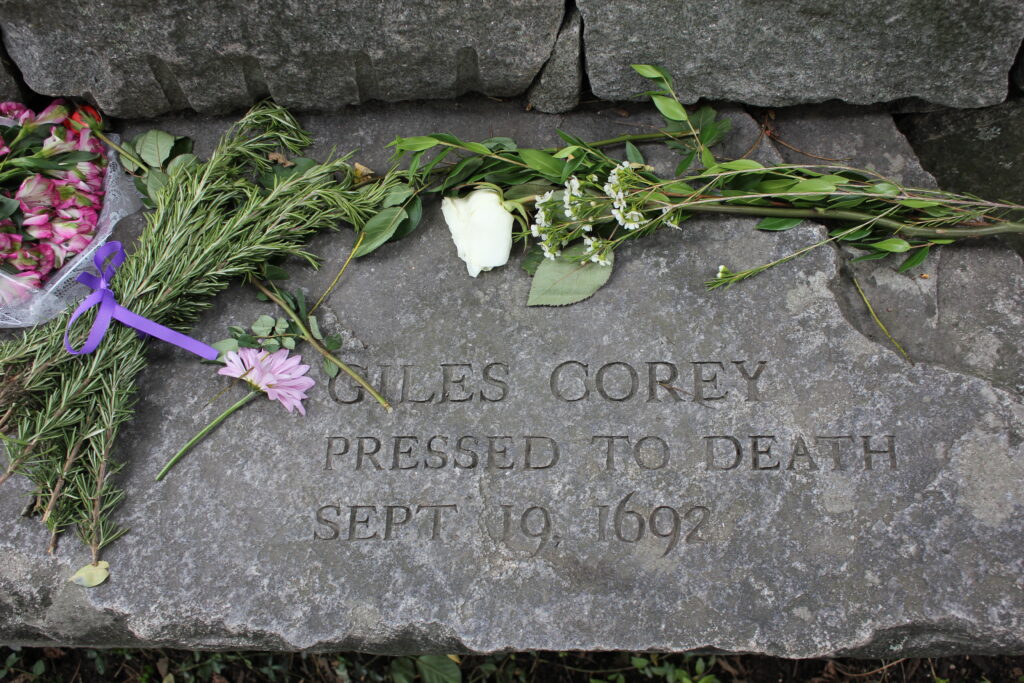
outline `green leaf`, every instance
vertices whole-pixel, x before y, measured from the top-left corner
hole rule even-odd
[[[423,655],[416,657],[416,667],[424,683],[461,683],[462,677],[461,671],[458,665],[446,656],[442,655]]]
[[[296,346],[296,341],[294,337],[281,337],[281,343],[283,347],[289,350],[294,350]]]
[[[339,374],[340,370],[331,360],[324,359],[323,364],[323,370],[326,375],[330,378],[334,378]]]
[[[364,256],[372,252],[389,240],[396,231],[399,225],[408,215],[405,209],[398,207],[390,207],[382,210],[370,219],[364,226],[362,231],[365,235],[364,239],[354,254],[355,259]]]
[[[788,190],[789,192],[800,193],[818,193],[825,194],[834,192],[836,188],[833,183],[817,178],[812,178],[799,181]]]
[[[412,658],[401,656],[403,657],[395,657],[391,660],[389,668],[393,683],[413,683],[416,674],[414,664]]]
[[[14,214],[20,208],[20,202],[16,199],[5,197],[0,194],[0,219],[4,219]]]
[[[888,257],[890,252],[882,252],[875,252],[860,256],[855,258],[850,261],[853,262],[857,262],[875,260],[879,260]],[[861,247],[866,246],[864,245],[860,245]]]
[[[122,165],[128,173],[134,173],[141,169],[140,167],[123,154],[119,154],[119,159]],[[122,149],[129,154],[136,157],[139,155],[130,141],[126,141],[121,144]]]
[[[660,95],[652,95],[651,99],[663,116],[667,119],[675,121],[687,121],[687,116],[686,111],[676,99]]]
[[[381,205],[383,207],[389,207],[403,204],[407,198],[411,196],[414,191],[412,187],[406,184],[400,184],[388,192],[384,198]]]
[[[93,160],[97,158],[96,154],[84,151],[75,151],[57,155],[53,160],[63,165],[72,165],[80,162]]]
[[[573,155],[580,148],[574,145],[570,145],[560,149],[553,154],[553,157],[559,159],[566,158]]]
[[[639,657],[631,657],[630,663],[634,668],[638,669],[642,669],[647,667],[650,663],[648,659]]]
[[[938,206],[940,202],[914,199],[904,199],[899,202],[899,204],[912,208],[924,208]]]
[[[321,331],[319,327],[318,321],[315,315],[310,315],[308,318],[308,322],[310,331],[313,337],[318,340],[323,340],[323,336]]]
[[[625,144],[625,148],[627,159],[631,162],[639,164],[644,164],[646,163],[642,154],[636,146],[631,142],[627,141]]]
[[[758,222],[755,229],[767,231],[786,231],[801,224],[805,220],[801,218],[767,217]]]
[[[540,150],[526,148],[518,150],[518,154],[521,160],[533,169],[545,175],[560,178],[563,167],[563,162]]]
[[[407,217],[401,222],[389,241],[396,241],[405,237],[412,233],[419,225],[421,221],[423,212],[421,198],[418,195],[411,200],[406,207]]]
[[[239,347],[239,344],[237,340],[233,338],[228,338],[211,344],[212,347],[218,351],[221,356],[232,351],[238,351]]]
[[[556,186],[545,182],[532,182],[509,187],[503,193],[504,200],[514,200],[536,195],[541,195],[551,190],[555,189]]]
[[[156,169],[162,167],[164,163],[169,157],[177,138],[170,134],[160,130],[150,130],[133,139],[134,147],[142,161],[152,168]]]
[[[760,163],[751,159],[736,159],[736,160],[719,163],[714,169],[709,169],[708,172],[721,170],[732,171],[763,169],[765,167]]]
[[[904,261],[898,268],[898,272],[905,272],[921,264],[926,260],[930,250],[930,246],[926,246],[924,247],[916,248]]]
[[[516,149],[517,145],[514,139],[507,137],[493,137],[482,141],[483,145],[492,151],[512,151]]]
[[[944,245],[951,244],[956,241],[952,239],[930,239],[929,242],[936,245]]]
[[[99,561],[96,565],[88,564],[79,569],[75,574],[70,577],[69,581],[81,586],[89,588],[94,587],[104,582],[109,577],[109,563],[106,561]]]
[[[397,149],[405,151],[419,151],[429,149],[438,145],[438,141],[432,137],[428,136],[414,136],[405,138],[395,138],[397,139],[388,146],[395,146]]]
[[[333,335],[328,335],[324,340],[324,345],[327,350],[333,352],[340,350],[343,345],[343,341],[340,335],[335,334]]]
[[[173,157],[167,165],[166,170],[169,175],[174,173],[180,169],[190,167],[199,163],[198,157],[190,153],[186,153]]]
[[[269,339],[264,341],[262,345],[263,350],[269,353],[273,353],[280,350],[281,346],[280,341],[276,339]]]
[[[602,266],[589,261],[581,265],[580,261],[588,248],[581,244],[574,245],[565,251],[560,259],[554,260],[546,259],[538,266],[532,281],[527,306],[560,306],[572,304],[589,298],[607,282],[611,275],[612,266]]]
[[[275,281],[286,280],[290,279],[289,274],[283,268],[270,264],[265,264],[263,274],[265,279]]]
[[[715,165],[716,161],[715,157],[707,147],[703,147],[700,151],[700,155],[701,163],[705,168],[710,167]]]
[[[273,331],[275,335],[280,335],[284,334],[287,330],[289,326],[290,322],[287,318],[279,317],[276,321]]]
[[[910,244],[905,240],[898,238],[891,238],[879,242],[871,243],[869,247],[878,251],[882,251],[892,253],[902,253],[908,251],[910,248]]]
[[[892,183],[882,182],[868,187],[865,191],[875,194],[880,194],[886,196],[896,196],[900,194],[900,188]]]
[[[146,174],[146,193],[148,197],[155,200],[161,189],[167,185],[169,178],[167,174],[160,170],[152,169]]]
[[[479,157],[468,157],[459,162],[447,176],[444,181],[438,189],[443,193],[447,189],[467,180],[482,166],[484,160]]]
[[[541,263],[545,260],[543,251],[538,245],[533,245],[523,258],[520,265],[523,270],[531,276],[535,275],[536,272]]]
[[[671,77],[667,71],[661,67],[653,65],[643,64],[632,64],[631,67],[639,74],[645,78],[656,80],[663,80],[670,85]]]
[[[270,335],[272,332],[276,323],[275,319],[273,317],[264,314],[259,316],[257,320],[251,325],[251,329],[254,335],[258,337],[264,337]]]

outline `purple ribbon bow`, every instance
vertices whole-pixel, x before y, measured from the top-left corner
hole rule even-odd
[[[97,249],[93,260],[100,277],[87,273],[78,274],[77,281],[95,290],[81,302],[70,318],[64,336],[64,346],[69,353],[76,355],[94,352],[102,340],[112,320],[116,320],[135,329],[141,334],[155,337],[184,349],[207,360],[215,360],[220,354],[215,348],[139,315],[119,305],[109,285],[117,269],[123,262],[126,256],[122,244],[117,241],[112,241]],[[88,310],[99,303],[99,309],[86,341],[79,351],[70,345],[68,334],[75,321]],[[109,257],[110,265],[104,265]]]

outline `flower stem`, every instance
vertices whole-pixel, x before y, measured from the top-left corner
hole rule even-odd
[[[248,403],[254,398],[264,392],[258,390],[253,390],[248,394],[212,421],[184,445],[167,463],[156,476],[156,481],[162,480],[173,466],[190,450],[228,417]]]
[[[934,239],[976,237],[1007,233],[1024,233],[1024,223],[1006,222],[975,228],[928,228],[912,225],[862,212],[841,210],[828,210],[755,206],[739,206],[720,204],[689,204],[683,203],[672,207],[685,211],[732,214],[772,217],[783,217],[856,221],[874,220],[878,224],[909,236]]]
[[[305,341],[311,344],[325,358],[347,374],[371,395],[386,411],[391,412],[393,408],[389,402],[361,376],[345,363],[336,357],[328,350],[314,337],[305,323],[279,296],[257,280],[252,280],[252,284],[277,305],[292,319],[299,328]]]
[[[317,309],[326,299],[337,285],[355,254],[361,245],[366,235],[365,231],[360,231],[358,238],[352,248],[345,262],[329,286],[310,309],[309,314],[314,313]]]
[[[123,156],[129,159],[134,164],[139,167],[143,174],[148,174],[149,166],[134,155],[129,153],[121,146],[114,142],[100,131],[95,129],[90,129],[99,139]]]

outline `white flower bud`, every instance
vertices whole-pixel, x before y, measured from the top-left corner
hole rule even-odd
[[[513,215],[503,207],[501,199],[493,190],[481,189],[472,192],[464,198],[444,198],[441,207],[444,218],[449,228],[459,256],[466,264],[469,275],[475,277],[483,270],[489,270],[507,263],[512,245]]]

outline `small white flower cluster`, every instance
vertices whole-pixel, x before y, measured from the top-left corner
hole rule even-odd
[[[662,208],[661,212],[664,217],[663,220],[663,224],[672,229],[681,230],[681,226],[672,221],[670,216],[668,216],[672,208],[667,206]]]
[[[650,222],[644,218],[644,214],[635,207],[630,207],[626,198],[627,191],[630,189],[628,185],[628,175],[622,177],[623,171],[629,169],[631,164],[627,161],[623,161],[610,171],[606,182],[603,186],[603,190],[612,201],[611,215],[619,225],[628,231],[634,231]]]
[[[538,240],[545,257],[552,260],[561,254],[561,248],[566,243],[551,233],[552,224],[550,212],[552,208],[554,191],[549,191],[537,199],[535,206],[535,214],[531,229],[532,236]]]
[[[583,197],[579,179],[575,176],[570,176],[564,187],[563,202],[564,214],[566,218],[572,220],[578,217],[576,214],[576,207],[579,203],[577,200]]]
[[[583,239],[584,245],[590,248],[589,256],[589,260],[599,265],[606,266],[612,265],[608,257],[610,251],[611,243],[600,238],[592,238],[586,235]]]

